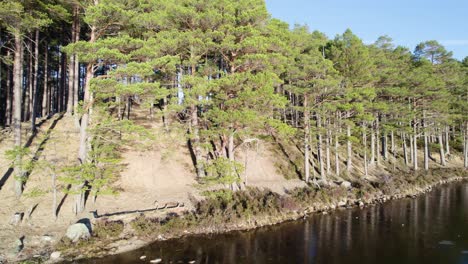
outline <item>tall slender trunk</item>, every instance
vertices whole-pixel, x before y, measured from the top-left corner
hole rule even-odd
[[[68,97],[66,110],[66,114],[71,116],[73,114],[74,104],[74,100],[75,90],[74,86],[75,66],[74,56],[70,54],[68,62]]]
[[[234,152],[234,132],[230,133],[229,132],[228,139],[228,158],[231,162],[235,161]]]
[[[304,94],[304,167],[305,181],[308,183],[310,179],[310,167],[309,160],[310,162],[309,153],[310,145],[309,140],[310,134],[309,125],[310,119],[308,107],[308,96]]]
[[[410,134],[409,137],[409,152],[410,150],[409,161],[412,165],[413,163],[413,157],[414,159],[413,150],[414,146],[413,142],[413,138]]]
[[[67,115],[72,115],[74,112],[75,95],[77,95],[77,87],[75,87],[75,79],[77,74],[75,66],[76,64],[75,62],[76,58],[74,54],[67,54],[69,55],[68,66],[68,95],[67,106],[66,111]],[[78,26],[76,16],[77,18],[77,9],[75,5],[73,8],[73,18],[71,32],[71,36],[70,43],[74,43],[76,40],[76,34],[77,32],[76,27]]]
[[[36,133],[36,120],[38,104],[39,96],[39,89],[38,85],[39,81],[38,71],[39,65],[39,31],[40,30],[36,29],[35,36],[35,49],[34,54],[35,60],[34,64],[33,89],[34,93],[32,105],[31,129],[32,133]]]
[[[80,84],[80,67],[79,60],[77,55],[75,55],[74,60],[74,92],[73,96],[74,100],[73,104],[74,106],[73,112],[75,124],[75,126],[78,130],[80,126],[80,124],[78,112],[79,92]],[[80,9],[79,5],[75,5],[74,8],[74,21],[75,37],[74,41],[75,43],[79,41],[80,39],[81,26],[80,24],[79,11]]]
[[[352,150],[351,135],[351,125],[349,124],[347,124],[347,171],[350,172],[352,168]]]
[[[196,161],[197,177],[203,177],[205,174],[202,152],[200,145],[199,126],[197,109],[195,105],[192,105],[191,110],[192,141],[192,145],[194,152]],[[234,157],[232,152],[234,147],[233,146],[234,142],[233,138],[233,134],[230,134],[229,139],[229,147],[228,145],[229,150],[228,154],[230,159],[234,160]]]
[[[327,175],[330,175],[331,167],[330,149],[331,139],[331,133],[329,120],[327,124],[326,139],[326,171]]]
[[[406,140],[406,133],[403,132],[402,135],[402,143],[404,159],[405,165],[407,166],[409,165],[408,154]]]
[[[127,120],[130,120],[131,109],[132,105],[131,96],[127,96],[126,101],[126,114]]]
[[[370,165],[374,165],[375,161],[375,135],[374,124],[372,124],[371,127],[371,152]]]
[[[464,129],[462,129],[463,135],[463,143],[464,161],[464,167],[467,168],[468,168],[468,122],[465,122],[464,127]]]
[[[440,151],[440,161],[442,166],[446,166],[445,154],[444,150],[443,133],[443,132],[441,128],[438,134],[438,138]]]
[[[298,127],[299,125],[299,109],[298,111],[295,107],[295,127]],[[296,106],[300,105],[298,104],[299,98],[298,100],[298,95],[294,95],[295,99],[295,106]]]
[[[42,108],[42,117],[46,117],[49,113],[50,101],[50,93],[48,83],[48,45],[49,44],[45,43],[44,62],[44,70],[43,89]]]
[[[90,83],[94,75],[94,64],[88,63],[86,71],[86,75],[84,91],[83,106],[83,112],[80,125],[80,140],[78,157],[82,164],[88,162],[87,158],[90,144],[89,140],[88,129],[89,122],[92,102],[92,98],[90,88]],[[77,193],[75,196],[75,201],[74,209],[75,213],[79,213],[83,211],[84,207],[84,193],[82,193],[82,189],[85,183],[83,182],[74,188]],[[91,26],[90,38],[89,43],[94,43],[96,39],[96,26]],[[94,0],[94,4],[97,5],[98,4],[98,0]],[[82,181],[84,179],[79,179]]]
[[[382,146],[382,155],[385,161],[389,160],[388,159],[388,138],[387,129],[384,127],[381,140]],[[383,119],[382,122],[385,122],[385,119],[381,118]]]
[[[33,47],[32,35],[31,38],[29,52],[29,57],[28,78],[28,88],[29,86],[28,99],[27,106],[27,114],[25,117],[25,121],[31,119],[32,107],[33,103],[34,87],[34,80],[33,82],[34,77],[33,73],[34,71],[33,66],[34,62]]]
[[[393,157],[394,161],[393,159],[393,162],[397,161],[395,160],[396,158],[396,150],[395,143],[394,130],[391,130],[390,136],[391,140],[391,150]]]
[[[54,102],[55,106],[53,110],[53,113],[58,113],[62,111],[61,107],[62,93],[62,89],[64,88],[62,85],[62,75],[63,77],[62,70],[63,72],[62,64],[62,60],[61,58],[65,55],[59,51],[58,53],[57,64],[58,72],[56,78],[56,85],[54,93]]]
[[[447,124],[447,126],[445,126],[445,138],[446,154],[449,155],[450,155],[450,146],[449,141],[450,143],[450,139],[449,132],[450,128]]]
[[[426,114],[426,110],[423,110],[423,121],[422,119],[423,125],[424,144],[424,168],[426,171],[429,170],[429,153],[428,132]]]
[[[378,143],[378,139],[380,136],[380,124],[379,117],[377,117],[376,120],[376,139],[375,143],[376,149],[376,165],[379,166],[380,164],[381,159],[380,144]]]
[[[338,135],[339,130],[338,127],[336,127],[335,132],[335,172],[338,177],[340,174],[339,154],[338,149],[339,151],[339,133]]]
[[[16,154],[15,171],[16,177],[14,189],[17,198],[19,198],[23,191],[23,181],[22,160],[22,156],[19,151],[22,147],[21,132],[22,92],[23,80],[23,66],[22,61],[23,53],[22,38],[19,32],[15,32],[14,35],[15,48],[14,53],[13,76],[13,120],[14,144],[17,149],[18,153]]]
[[[363,136],[364,154],[364,164],[365,176],[368,176],[368,168],[367,151],[367,132],[366,125],[364,122],[362,126],[363,132],[362,136]]]
[[[11,83],[12,85],[11,78],[11,72],[10,67],[7,67],[5,80],[6,78],[6,106],[5,117],[6,121],[5,122],[6,126],[11,126],[12,116],[12,90]],[[9,60],[11,54],[9,49],[6,56]]]
[[[65,100],[67,99],[69,95],[67,90],[66,89],[67,69],[67,59],[68,61],[66,54],[61,51],[59,52],[61,53],[60,60],[60,73],[59,96],[59,112],[67,111],[65,105],[67,101]]]
[[[418,159],[417,136],[417,125],[416,118],[414,118],[413,131],[413,168],[415,171],[418,170]]]
[[[324,180],[325,182],[326,179],[324,163],[323,151],[322,146],[322,129],[321,116],[317,114],[316,113],[318,136],[317,148],[318,154],[318,158],[320,169],[320,175],[323,181]]]
[[[199,124],[198,111],[196,103],[192,103],[191,108],[191,114],[192,136],[192,148],[193,146],[196,161],[197,177],[203,177],[205,173],[203,161],[202,150],[200,145]],[[234,135],[232,132],[229,136],[228,151],[229,159],[234,162],[234,156],[233,152],[234,148]],[[190,71],[192,76],[196,76],[196,65],[192,63]],[[193,95],[195,96],[194,100],[197,101],[198,99],[198,95]]]

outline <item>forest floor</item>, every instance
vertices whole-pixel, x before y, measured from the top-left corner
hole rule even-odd
[[[150,149],[129,148],[124,151],[122,164],[125,165],[120,176],[113,185],[118,191],[117,195],[99,195],[95,202],[88,198],[85,211],[77,216],[72,211],[74,196],[65,192],[70,187],[58,180],[58,218],[53,217],[53,185],[52,176],[54,172],[59,178],[62,173],[60,169],[77,163],[79,133],[74,124],[73,117],[56,115],[48,119],[39,120],[38,133],[32,137],[28,124],[23,124],[23,141],[31,150],[27,158],[37,160],[36,165],[27,179],[23,195],[17,200],[13,190],[15,180],[14,173],[9,167],[11,163],[5,156],[5,152],[13,147],[12,133],[3,130],[0,136],[0,227],[0,261],[7,260],[24,259],[52,249],[53,245],[63,237],[68,226],[83,218],[92,218],[92,210],[101,215],[143,210],[174,203],[183,204],[183,207],[148,213],[154,217],[172,212],[179,212],[193,209],[193,197],[200,199],[200,190],[195,179],[192,162],[184,141],[185,136],[160,131],[160,127],[149,127],[162,139]],[[287,190],[306,185],[299,179],[286,180],[275,168],[272,154],[266,149],[249,154],[249,164],[244,177],[248,177],[248,186],[271,189],[282,194]],[[18,225],[12,225],[11,221],[15,213],[24,213],[24,220]],[[138,216],[137,212],[115,217],[128,220]],[[15,252],[20,238],[25,248],[19,253]],[[55,172],[48,164],[52,164],[56,167]]]

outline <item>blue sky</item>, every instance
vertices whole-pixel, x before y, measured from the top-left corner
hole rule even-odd
[[[393,39],[395,44],[405,46],[412,50],[420,42],[435,39],[444,45],[449,51],[453,51],[455,58],[462,59],[468,55],[468,0],[266,0],[267,7],[272,16],[287,22],[291,25],[297,24],[307,24],[311,30],[318,30],[325,33],[331,38],[349,28],[366,43],[373,43],[380,35],[388,35]]]

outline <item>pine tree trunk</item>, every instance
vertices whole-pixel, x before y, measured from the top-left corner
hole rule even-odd
[[[94,75],[94,66],[92,63],[88,63],[86,71],[86,75],[84,91],[83,106],[83,114],[81,119],[80,128],[80,140],[78,158],[82,164],[88,162],[87,158],[90,142],[88,142],[89,138],[88,131],[88,127],[90,118],[91,98],[90,83]],[[84,194],[82,191],[84,184],[84,182],[75,187],[76,194],[75,197],[75,204],[74,209],[76,214],[82,212],[84,209]],[[95,26],[91,26],[90,38],[89,43],[94,43],[96,35]],[[99,1],[95,0],[94,2],[96,6]]]
[[[80,67],[79,60],[77,55],[75,55],[74,60],[74,96],[73,94],[74,101],[73,103],[74,107],[73,112],[75,124],[75,126],[78,130],[80,126],[80,122],[78,112],[79,93],[80,83]],[[80,23],[79,12],[80,8],[79,5],[75,5],[74,8],[74,21],[75,37],[74,41],[75,43],[79,41],[80,39],[81,26]]]
[[[23,110],[22,117],[22,121],[24,121],[29,120],[30,114],[30,102],[32,90],[32,56],[33,58],[32,49],[32,41],[29,41],[28,47],[27,49],[29,52],[28,61],[26,69],[26,75],[25,77],[23,73],[23,86],[25,86],[23,89],[23,99],[22,112]],[[22,52],[23,60],[24,58],[24,48]]]
[[[77,94],[78,89],[75,85],[75,81],[77,73],[76,68],[76,56],[73,54],[69,54],[68,69],[68,94],[67,109],[66,113],[71,116],[74,112],[74,108],[75,108],[74,104],[76,100],[75,97],[78,93]],[[76,39],[77,29],[78,26],[76,17],[78,16],[76,5],[73,8],[73,18],[71,32],[71,36],[70,43],[75,43]]]
[[[409,136],[409,152],[410,150],[409,156],[409,160],[410,164],[413,164],[413,149],[414,145],[413,142],[413,138],[410,134]]]
[[[408,154],[407,146],[406,141],[406,133],[402,133],[402,143],[404,159],[405,165],[407,166],[409,165]]]
[[[42,108],[42,117],[46,117],[49,113],[50,101],[50,93],[48,83],[48,45],[46,42],[45,46],[44,61],[44,72],[43,89]]]
[[[200,144],[199,125],[198,112],[197,105],[193,104],[191,106],[191,114],[192,136],[193,140],[192,145],[194,152],[196,161],[195,161],[197,169],[197,175],[199,178],[204,176],[205,172],[204,169],[204,165],[202,161],[203,160],[202,151]],[[230,160],[234,162],[234,132],[229,135],[228,148],[228,155]],[[191,75],[194,77],[196,74],[196,65],[192,64],[190,70]],[[198,95],[193,95],[195,96],[194,101],[198,100]],[[235,70],[231,69],[232,73]]]
[[[75,92],[74,85],[75,65],[74,56],[70,54],[68,62],[68,97],[66,110],[66,114],[70,116],[73,114],[74,104],[74,96]]]
[[[201,178],[205,175],[202,153],[201,147],[200,146],[200,142],[198,116],[197,109],[195,105],[192,105],[191,109],[192,135],[192,145],[194,152],[195,156],[195,160],[197,172],[197,177]],[[235,160],[232,152],[234,147],[233,146],[234,142],[233,139],[233,135],[232,133],[229,137],[228,150],[229,159]]]
[[[60,113],[62,110],[62,103],[61,103],[63,95],[62,90],[64,88],[62,84],[63,80],[63,71],[64,69],[62,67],[63,63],[62,57],[65,55],[59,51],[58,55],[58,59],[57,63],[58,71],[56,83],[56,89],[54,93],[55,98],[54,99],[55,105],[53,113]]]
[[[338,149],[339,151],[339,140],[338,127],[336,127],[335,132],[335,172],[338,177],[340,174],[339,154]]]
[[[386,129],[384,128],[383,134],[381,139],[382,147],[382,155],[385,161],[389,160],[388,159],[388,137]]]
[[[423,121],[422,119],[423,124],[424,146],[424,168],[426,171],[429,170],[429,151],[428,134],[427,127],[426,112],[427,111],[423,110]]]
[[[413,164],[413,168],[415,171],[418,170],[418,159],[417,136],[417,125],[416,118],[414,119],[413,130]]]
[[[468,168],[468,122],[465,122],[464,126],[465,126],[463,130],[462,128],[463,134],[463,142],[464,160],[464,167],[467,168]]]
[[[66,89],[67,69],[67,59],[68,61],[66,54],[61,51],[59,52],[61,53],[60,60],[61,58],[60,67],[61,71],[60,69],[61,74],[60,74],[59,95],[59,111],[57,112],[62,112],[66,111],[66,109],[65,105],[67,101],[66,101],[69,95],[67,90]]]
[[[318,158],[320,169],[320,175],[323,181],[326,181],[326,177],[325,173],[323,152],[322,145],[322,130],[321,132],[322,127],[321,120],[321,116],[317,114],[316,113],[318,136],[317,148],[318,154]]]
[[[444,150],[443,133],[442,129],[440,129],[438,138],[440,151],[440,161],[442,166],[446,166],[445,154]]]
[[[365,175],[367,178],[368,174],[368,168],[367,151],[367,131],[366,126],[364,123],[362,126],[363,132],[362,136],[363,136],[364,154],[364,165]]]
[[[131,97],[129,96],[127,96],[126,101],[126,114],[127,120],[130,120],[131,107],[132,105],[131,101]]]
[[[35,53],[34,72],[34,76],[33,89],[34,93],[32,105],[32,106],[31,129],[32,133],[36,133],[36,119],[38,107],[39,93],[39,86],[38,88],[39,78],[38,72],[39,64],[39,31],[40,30],[36,29],[35,36],[35,50],[34,55]]]
[[[15,46],[14,54],[13,73],[13,123],[14,143],[16,147],[18,152],[16,156],[15,166],[14,170],[16,175],[15,186],[14,188],[17,199],[20,197],[23,191],[23,180],[22,161],[22,157],[19,151],[22,147],[21,132],[22,98],[23,76],[23,67],[22,60],[23,56],[22,38],[19,32],[15,32],[14,36]]]
[[[309,153],[310,145],[309,141],[310,135],[309,125],[310,119],[308,107],[308,96],[304,94],[304,167],[305,181],[307,184],[310,180],[310,163]]]
[[[380,123],[379,118],[376,118],[376,140],[375,144],[376,148],[376,165],[378,166],[380,165],[381,155],[380,148],[379,140],[378,140],[380,136]]]
[[[445,129],[445,137],[446,153],[448,155],[450,155],[450,146],[449,141],[450,143],[449,128],[450,130],[449,126],[446,126]]]
[[[11,126],[12,116],[12,90],[11,83],[12,85],[11,78],[11,72],[10,67],[7,67],[6,74],[6,107],[5,116],[6,120],[5,122],[6,126]],[[10,50],[8,50],[7,53],[6,57],[10,59]]]
[[[347,126],[347,171],[350,172],[352,168],[352,145],[350,137],[351,137],[351,127],[348,123]]]
[[[228,137],[228,158],[231,162],[235,161],[234,152],[234,133],[230,133]]]
[[[330,175],[331,167],[330,150],[331,138],[331,134],[330,125],[328,121],[327,125],[326,138],[326,171],[327,175]]]
[[[397,161],[395,160],[396,158],[396,151],[395,144],[394,131],[392,130],[390,135],[391,141],[391,152],[393,156],[393,160],[394,158],[393,162]]]
[[[371,156],[370,160],[369,165],[374,165],[375,161],[375,135],[374,124],[372,124],[371,127]]]

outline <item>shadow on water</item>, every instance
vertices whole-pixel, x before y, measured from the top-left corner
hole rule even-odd
[[[188,263],[193,260],[197,263],[328,263],[332,264],[353,263],[367,264],[382,263],[388,264],[401,263],[468,264],[468,182],[441,187],[426,195],[413,199],[404,199],[362,209],[343,210],[327,215],[315,215],[305,220],[244,232],[237,232],[221,235],[188,237],[156,243],[148,247],[132,252],[100,259],[82,261],[81,263],[136,263],[143,254],[149,259],[161,258],[163,263]]]

